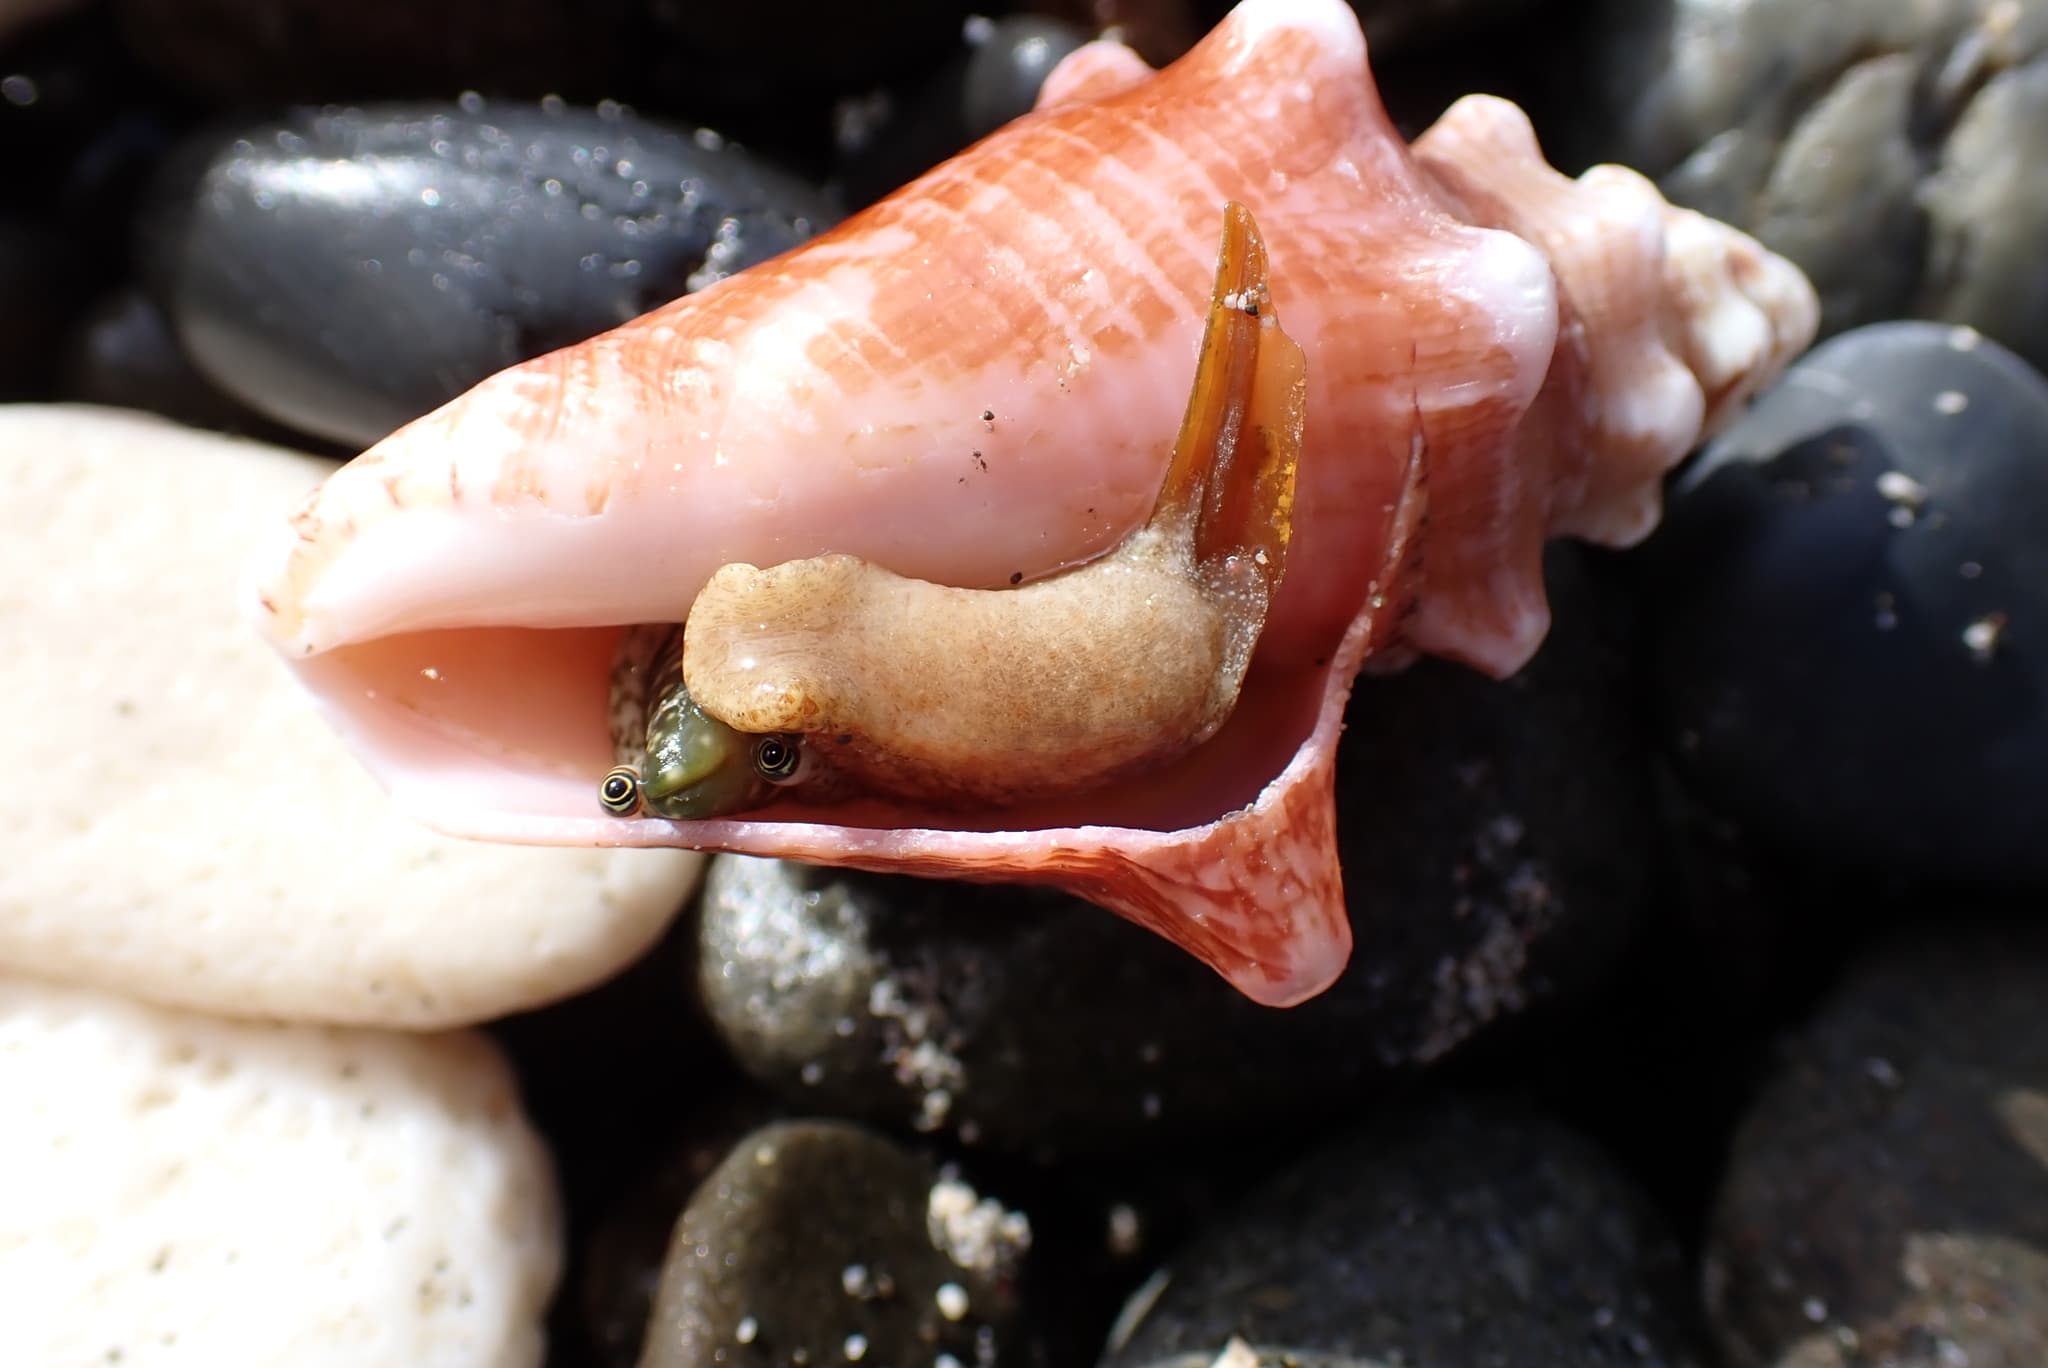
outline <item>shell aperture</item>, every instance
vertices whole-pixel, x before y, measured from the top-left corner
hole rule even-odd
[[[1200,745],[1229,717],[1285,567],[1304,414],[1305,364],[1301,350],[1281,329],[1270,295],[1265,248],[1248,209],[1226,205],[1221,247],[1189,403],[1150,519],[1104,557],[1020,587],[965,589],[911,579],[850,555],[827,555],[761,569],[740,563],[720,568],[646,666],[629,668],[628,657],[646,645],[630,634],[614,673],[612,709],[620,760],[632,765],[635,729],[618,721],[645,712],[641,801],[657,816],[705,818],[759,807],[780,784],[821,802],[861,793],[923,798],[961,806],[994,806],[1091,789]]]

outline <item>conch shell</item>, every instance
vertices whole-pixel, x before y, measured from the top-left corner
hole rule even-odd
[[[1342,0],[1246,0],[1184,58],[1156,73],[1116,44],[1089,44],[1055,69],[1037,110],[809,244],[584,343],[508,370],[389,437],[327,480],[260,557],[253,584],[264,628],[403,807],[448,833],[530,843],[688,845],[874,869],[1061,885],[1173,939],[1260,1002],[1291,1005],[1326,988],[1351,945],[1333,824],[1333,759],[1349,688],[1361,665],[1435,652],[1505,676],[1528,659],[1548,627],[1539,556],[1551,534],[1624,545],[1655,525],[1661,475],[1812,339],[1818,304],[1799,272],[1739,232],[1666,204],[1644,179],[1614,167],[1569,180],[1546,167],[1522,113],[1497,99],[1466,98],[1409,149],[1392,128],[1373,85],[1357,20]],[[599,809],[593,784],[610,764],[605,679],[625,624],[681,622],[716,569],[846,553],[935,584],[989,589],[1089,561],[1144,522],[1165,468],[1203,326],[1219,211],[1232,199],[1250,207],[1270,251],[1271,287],[1308,362],[1290,563],[1232,717],[1209,741],[1157,771],[1072,798],[984,812],[877,799],[817,808],[783,800],[738,820],[618,819]]]

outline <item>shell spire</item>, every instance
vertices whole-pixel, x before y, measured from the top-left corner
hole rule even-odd
[[[1812,339],[1818,306],[1798,272],[1735,230],[1666,205],[1640,177],[1609,167],[1569,180],[1545,166],[1523,115],[1499,101],[1466,100],[1409,149],[1378,101],[1356,17],[1342,0],[1245,0],[1184,57],[1156,73],[1114,43],[1084,46],[1052,73],[1037,110],[803,247],[575,346],[507,370],[381,442],[330,478],[260,555],[252,575],[259,622],[403,806],[445,832],[534,843],[687,845],[886,870],[1060,884],[1180,942],[1260,1002],[1295,1003],[1326,988],[1349,955],[1349,923],[1334,839],[1334,747],[1353,678],[1366,659],[1400,645],[1511,674],[1548,629],[1540,548],[1554,534],[1625,544],[1655,524],[1659,480],[1716,422]],[[845,553],[934,584],[981,588],[1037,578],[1100,556],[1146,520],[1166,469],[1208,303],[1217,213],[1234,199],[1254,214],[1269,252],[1272,294],[1306,355],[1307,389],[1286,571],[1233,716],[1213,738],[1151,777],[1041,806],[980,814],[874,800],[827,808],[780,801],[741,821],[618,820],[596,810],[592,784],[610,765],[604,676],[625,625],[682,621],[716,569]]]

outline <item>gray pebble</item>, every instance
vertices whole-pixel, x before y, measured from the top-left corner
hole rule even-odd
[[[1658,177],[1671,198],[1748,229],[1806,270],[1823,297],[1823,337],[1871,321],[1906,316],[1973,325],[2039,365],[2048,364],[2048,263],[2038,246],[2048,235],[2048,194],[2038,170],[2048,158],[2048,6],[2033,0],[1779,0],[1607,0],[1598,64],[1607,99],[1584,101],[1588,155],[1624,161]]]
[[[60,392],[65,400],[157,413],[194,427],[217,430],[303,449],[316,449],[320,446],[267,420],[228,396],[198,373],[185,357],[160,310],[141,290],[125,289],[100,300],[80,318],[64,351]]]
[[[283,122],[198,137],[165,177],[149,220],[147,278],[193,364],[223,389],[280,423],[340,442],[363,446],[506,366],[593,335],[795,245],[833,221],[824,196],[708,133],[675,132],[611,105],[594,111],[467,100],[454,104],[301,111]]]
[[[1779,385],[1714,441],[1674,487],[1664,526],[1648,549],[1653,711],[1676,770],[1699,798],[1781,852],[1807,863],[1883,875],[2027,887],[2048,886],[2048,857],[2037,818],[2048,793],[2048,554],[2039,530],[2048,514],[2048,380],[1978,333],[1922,321],[1871,325],[1832,339],[1796,362]]]
[[[1181,1254],[1134,1298],[1112,1340],[1102,1368],[1206,1368],[1210,1365],[1445,1368],[1498,1365],[1526,1368],[1696,1364],[1679,1253],[1634,1189],[1596,1148],[1545,1119],[1501,1106],[1460,1101],[1390,1120],[1321,1151],[1259,1190]]]
[[[998,1351],[1002,1331],[1014,1313],[1014,1286],[1029,1243],[1029,1222],[886,1138],[841,1122],[805,1121],[773,1124],[744,1137],[700,1185],[674,1227],[641,1358],[642,1368],[858,1363],[884,1365],[933,1364],[944,1354],[965,1365]]]
[[[2028,1368],[2048,1362],[2048,1034],[2041,1030],[2041,1005],[2048,1000],[2048,937],[2034,929],[1989,927],[1893,941],[1859,963],[1796,1039],[1736,1137],[1708,1243],[1706,1288],[1714,1329],[1733,1368]]]

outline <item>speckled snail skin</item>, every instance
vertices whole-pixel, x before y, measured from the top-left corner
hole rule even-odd
[[[1207,740],[1229,716],[1286,564],[1305,391],[1303,352],[1282,330],[1268,284],[1265,249],[1249,211],[1234,202],[1224,209],[1224,232],[1191,397],[1151,518],[1104,557],[1021,587],[955,588],[906,577],[854,556],[826,555],[763,569],[741,563],[720,568],[695,600],[683,632],[665,634],[648,668],[643,636],[629,633],[614,672],[614,717],[647,716],[642,745],[629,734],[600,797],[608,811],[631,813],[634,795],[659,816],[708,817],[758,806],[777,786],[826,800],[860,792],[982,806],[1076,793],[1167,760]],[[639,685],[653,706],[618,693]]]
[[[250,593],[260,625],[405,811],[453,834],[532,843],[682,845],[926,875],[1053,883],[1172,938],[1262,1003],[1296,1003],[1326,988],[1348,958],[1351,928],[1335,838],[1334,763],[1345,703],[1358,670],[1429,652],[1503,676],[1521,667],[1548,630],[1541,550],[1551,535],[1626,545],[1656,525],[1662,476],[1812,339],[1818,302],[1800,273],[1741,233],[1665,203],[1640,175],[1607,166],[1570,180],[1544,164],[1526,117],[1503,101],[1471,96],[1407,146],[1378,102],[1356,17],[1344,0],[1245,0],[1184,57],[1157,73],[1113,42],[1075,50],[1048,77],[1038,109],[806,245],[578,345],[505,371],[383,441],[332,476],[259,554]],[[723,566],[777,567],[841,554],[928,585],[974,592],[1045,580],[1105,556],[1151,518],[1209,313],[1218,210],[1233,200],[1255,215],[1270,257],[1271,288],[1306,359],[1305,417],[1286,566],[1231,712],[1207,740],[1084,789],[997,802],[913,796],[876,785],[828,804],[784,786],[742,816],[692,820],[607,813],[592,787],[614,760],[609,678],[629,625],[684,622]],[[685,654],[690,691],[729,673]]]

